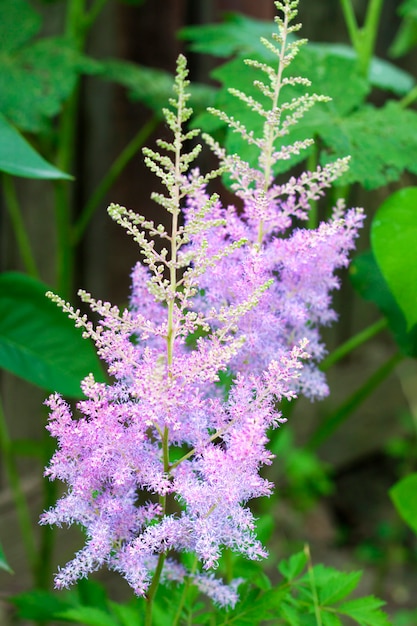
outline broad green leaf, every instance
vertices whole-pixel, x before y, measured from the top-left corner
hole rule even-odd
[[[47,622],[51,621],[55,618],[56,614],[70,607],[71,605],[66,596],[54,594],[48,591],[32,590],[31,591],[20,594],[11,598],[11,601],[17,608],[18,617],[25,620],[29,620],[39,622]]]
[[[333,574],[320,589],[319,596],[320,603],[322,606],[335,604],[335,603],[340,601],[350,594],[357,586],[362,576],[362,572],[353,572],[347,573],[338,571],[333,573]]]
[[[79,605],[90,606],[101,609],[108,613],[108,600],[105,588],[95,580],[86,578],[82,578],[78,580],[76,591]]]
[[[284,602],[281,607],[281,616],[285,619],[285,623],[289,626],[300,626],[300,615],[298,610],[293,606],[290,603]]]
[[[87,606],[76,606],[63,609],[54,615],[55,619],[61,619],[68,621],[75,622],[84,626],[120,626],[120,623],[117,618],[102,610],[95,607]]]
[[[390,101],[381,108],[368,105],[344,117],[332,116],[311,117],[309,113],[306,118],[312,124],[328,149],[328,154],[324,153],[324,162],[334,160],[335,156],[351,155],[350,170],[340,179],[341,183],[348,184],[359,182],[368,189],[373,189],[397,180],[406,169],[417,174],[417,161],[414,157],[417,150],[417,112],[410,110],[405,110],[398,102]]]
[[[186,27],[180,33],[180,37],[191,42],[190,47],[192,51],[222,57],[261,54],[265,59],[269,58],[269,53],[260,41],[261,36],[271,40],[271,34],[277,30],[273,21],[263,21],[238,14],[229,14],[226,21],[221,24],[212,24]],[[373,57],[371,61],[369,73],[369,81],[372,86],[387,90],[399,95],[404,95],[410,91],[415,83],[415,80],[411,74],[399,68],[385,60]],[[356,64],[357,55],[353,47],[343,44],[337,44],[309,42],[306,49],[309,53],[318,54],[327,57],[341,57],[350,60]],[[348,82],[341,73],[337,78],[337,82],[347,88]]]
[[[13,571],[8,563],[6,559],[6,557],[1,544],[0,542],[0,570],[3,570],[11,574],[13,573]]]
[[[288,560],[284,560],[279,563],[278,568],[279,572],[288,580],[292,580],[298,577],[307,565],[307,556],[304,551],[295,554],[291,556]]]
[[[30,178],[43,179],[71,179],[72,177],[60,171],[41,157],[19,133],[13,126],[8,123],[4,117],[0,113],[0,170],[12,175]]]
[[[406,523],[417,533],[417,473],[413,473],[400,480],[389,491],[390,496],[393,501],[398,512]]]
[[[48,286],[23,274],[11,272],[0,275],[0,366],[16,375],[49,391],[56,391],[66,396],[81,397],[80,381],[92,371],[97,380],[104,381],[103,373],[91,342],[83,339],[81,333],[60,309],[45,296]]]
[[[180,30],[180,38],[191,42],[190,49],[195,52],[221,57],[226,57],[242,53],[246,55],[256,52],[265,53],[265,48],[260,41],[260,37],[271,38],[271,33],[277,30],[273,21],[265,21],[252,18],[236,13],[228,13],[225,22],[218,24],[209,24],[201,26],[190,26]]]
[[[405,16],[417,17],[417,0],[403,0],[398,10],[398,14],[404,17]]]
[[[5,51],[9,52],[13,52],[19,49],[28,40],[37,34],[41,26],[41,16],[31,7],[30,3],[24,0],[0,1],[0,65],[2,62],[2,55]]]
[[[343,625],[340,619],[333,613],[328,612],[324,610],[320,612],[320,613],[322,624],[322,626],[343,626]]]
[[[409,331],[417,322],[417,251],[416,247],[417,237],[417,186],[399,190],[387,198],[379,208],[373,220],[371,228],[371,244],[376,260],[389,287],[405,316]]]
[[[406,320],[404,315],[391,292],[371,251],[368,251],[355,257],[352,262],[349,270],[352,283],[354,287],[363,298],[374,303],[386,318],[390,329],[402,353],[408,356],[417,357],[417,324],[408,333]]]
[[[379,609],[386,603],[372,596],[367,596],[365,597],[351,600],[342,604],[337,607],[338,612],[342,614],[350,617],[362,626],[390,626],[387,616]]]
[[[413,87],[415,83],[415,79],[411,74],[389,62],[385,60],[373,57],[370,64],[368,80],[373,87],[389,91],[401,96],[407,94]],[[307,46],[307,50],[321,50],[326,55],[333,56],[337,56],[348,59],[356,63],[357,55],[353,47],[343,44],[334,44],[309,42]]]
[[[129,604],[121,604],[110,602],[110,606],[113,613],[116,617],[121,626],[132,626],[133,624],[136,626],[141,626],[143,623],[144,607],[141,607],[141,609],[137,606]]]
[[[156,113],[162,116],[162,109],[167,106],[168,100],[172,98],[174,78],[170,73],[121,60],[108,60],[100,63],[96,72],[101,78],[115,82],[124,86],[128,91],[131,100],[138,100],[142,102]],[[206,85],[192,84],[189,89],[191,94],[190,104],[196,110],[204,109],[213,102],[216,90]]]
[[[5,32],[5,25],[0,22],[0,40],[6,41],[0,52],[0,112],[21,130],[35,133],[50,130],[50,120],[60,112],[64,103],[72,93],[80,74],[97,71],[97,63],[81,54],[72,41],[63,37],[44,37],[32,42],[29,32],[25,32],[25,41],[21,38],[19,49],[11,45]]]

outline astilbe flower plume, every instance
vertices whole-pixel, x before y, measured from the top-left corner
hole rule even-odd
[[[122,310],[80,291],[80,296],[101,319],[97,326],[56,296],[50,295],[95,343],[100,357],[106,362],[112,383],[97,383],[91,375],[81,385],[86,399],[77,403],[78,416],[57,393],[46,401],[50,409],[49,431],[59,443],[45,475],[66,482],[69,490],[42,518],[42,524],[80,524],[86,533],[85,545],[55,577],[56,588],[66,587],[104,565],[122,574],[137,595],[152,594],[159,579],[180,581],[187,577],[222,606],[235,604],[237,583],[225,585],[208,571],[216,568],[225,546],[253,560],[265,557],[267,552],[256,537],[254,518],[247,504],[250,499],[271,494],[273,484],[260,476],[259,469],[272,461],[267,432],[284,421],[276,406],[282,398],[292,399],[300,389],[314,395],[323,395],[322,382],[314,368],[304,377],[307,350],[317,359],[324,353],[318,337],[318,325],[332,320],[329,292],[338,284],[333,271],[346,263],[360,219],[356,211],[342,217],[340,213],[314,230],[294,229],[288,238],[282,236],[295,219],[306,219],[310,201],[316,199],[346,165],[342,161],[279,186],[274,182],[273,162],[285,153],[275,145],[289,126],[317,97],[306,97],[285,117],[274,98],[270,114],[266,112],[265,136],[258,140],[228,118],[228,122],[260,145],[259,170],[252,168],[236,156],[228,157],[214,141],[210,142],[232,177],[234,191],[244,202],[243,217],[233,208],[223,208],[218,197],[207,193],[207,186],[218,171],[204,176],[191,167],[201,149],[199,143],[187,153],[183,145],[196,137],[197,131],[184,129],[191,114],[188,104],[186,60],[180,55],[171,107],[163,112],[174,139],[157,143],[162,153],[145,149],[145,161],[167,190],[152,196],[170,215],[170,229],[114,204],[108,212],[137,241],[145,262],[134,267],[130,310]],[[287,1],[275,3],[285,17],[278,20],[281,44],[277,74],[268,69],[268,77],[283,84],[282,71],[296,50],[285,42],[296,3]],[[194,553],[202,567],[188,570],[174,558],[181,552]],[[227,398],[218,389],[220,371],[234,372]],[[159,252],[153,244],[156,236],[167,245]],[[239,94],[249,106],[256,105]],[[180,209],[185,205],[183,222]]]

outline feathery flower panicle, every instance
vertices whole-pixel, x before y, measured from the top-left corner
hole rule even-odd
[[[338,285],[333,270],[346,264],[361,218],[354,210],[343,216],[341,206],[330,221],[313,230],[294,228],[295,220],[306,220],[310,201],[317,199],[346,165],[343,160],[278,186],[274,181],[273,162],[307,144],[277,148],[276,141],[318,97],[306,97],[278,110],[279,87],[294,79],[282,79],[282,72],[295,54],[301,42],[286,44],[286,35],[299,27],[290,25],[298,2],[287,0],[275,4],[284,16],[278,20],[281,46],[278,56],[278,71],[260,66],[272,84],[259,83],[274,103],[269,113],[241,94],[236,95],[266,118],[264,132],[259,140],[245,130],[245,134],[260,147],[259,169],[254,169],[235,156],[227,156],[213,140],[211,144],[221,159],[220,170],[203,175],[192,166],[201,148],[183,149],[197,132],[184,129],[192,113],[187,104],[187,71],[184,56],[178,59],[174,98],[164,113],[173,140],[157,142],[161,152],[145,149],[145,161],[166,189],[152,197],[170,214],[170,229],[117,205],[111,205],[108,212],[137,242],[144,261],[132,270],[131,310],[121,310],[82,291],[78,294],[101,319],[97,326],[56,296],[50,295],[94,343],[112,378],[111,384],[97,383],[91,375],[81,383],[85,399],[77,404],[77,417],[60,395],[54,394],[47,401],[50,411],[49,430],[59,446],[44,474],[67,483],[68,491],[41,519],[42,524],[80,524],[85,530],[86,544],[56,576],[56,588],[66,587],[104,565],[122,574],[137,595],[145,595],[160,580],[182,581],[187,578],[222,607],[236,604],[238,580],[226,585],[212,576],[225,546],[251,559],[262,559],[268,554],[256,537],[254,517],[246,504],[253,498],[270,494],[274,486],[258,474],[261,467],[271,463],[267,432],[285,420],[275,407],[282,398],[292,399],[300,390],[311,396],[323,396],[325,384],[315,366],[304,363],[311,353],[316,360],[324,354],[317,327],[332,320],[329,291]],[[217,195],[208,195],[207,184],[226,168],[232,176],[234,191],[245,203],[242,217],[233,207],[223,208]],[[225,399],[219,392],[219,371],[233,371],[232,387]],[[174,559],[180,552],[194,553],[201,567],[188,570]],[[160,251],[154,247],[155,236],[167,246]],[[228,118],[229,125],[241,132],[241,126]]]
[[[294,391],[313,399],[328,395],[327,381],[317,365],[327,353],[320,337],[320,327],[336,320],[336,313],[331,307],[331,291],[340,287],[336,271],[348,265],[348,257],[363,221],[362,209],[351,209],[346,212],[341,201],[334,209],[332,217],[315,228],[301,228],[301,223],[308,220],[312,203],[317,202],[332,184],[348,167],[349,158],[343,158],[311,172],[306,171],[282,184],[275,183],[274,169],[278,162],[302,151],[313,142],[309,139],[285,146],[285,138],[289,130],[315,102],[329,100],[325,97],[307,93],[287,102],[282,99],[287,85],[311,86],[306,78],[284,76],[286,69],[306,40],[288,41],[288,35],[299,29],[300,25],[291,25],[298,3],[287,1],[274,3],[283,16],[275,18],[279,29],[272,42],[262,40],[266,47],[277,59],[277,69],[255,60],[246,62],[260,71],[260,78],[254,84],[270,103],[270,109],[235,88],[228,90],[263,119],[263,132],[258,138],[240,122],[223,111],[210,110],[259,151],[257,167],[247,164],[238,154],[229,154],[211,137],[204,138],[219,159],[222,169],[228,173],[231,188],[243,205],[239,212],[233,206],[223,207],[218,199],[213,207],[217,220],[223,220],[223,225],[204,233],[207,249],[212,255],[228,241],[245,240],[245,244],[207,271],[202,278],[201,285],[204,289],[204,301],[200,306],[236,306],[245,296],[247,289],[270,280],[272,284],[254,309],[249,310],[240,321],[239,332],[246,338],[243,347],[232,360],[232,370],[261,373],[272,359],[282,356],[302,339],[307,337],[310,359],[295,384]],[[207,200],[205,185],[187,196],[186,219],[190,219]],[[197,170],[190,174],[190,182],[200,178]],[[201,237],[195,239],[192,245],[201,245]]]

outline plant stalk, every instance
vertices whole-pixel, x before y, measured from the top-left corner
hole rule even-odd
[[[387,327],[388,324],[386,318],[382,318],[358,333],[339,346],[332,352],[321,362],[320,367],[321,371],[326,372],[336,363],[345,357],[361,345],[369,340]]]
[[[87,202],[78,219],[74,225],[72,233],[72,241],[74,245],[78,244],[82,237],[97,207],[105,196],[126,166],[156,128],[159,122],[159,118],[155,115],[144,125],[118,156],[102,180],[96,188]]]
[[[352,0],[340,0],[343,14],[352,45],[356,52],[358,57],[358,65],[361,75],[368,78],[370,64],[374,53],[380,18],[383,4],[383,0],[369,0],[366,13],[364,24],[362,28],[359,27],[355,16]]]
[[[312,435],[307,445],[308,450],[315,450],[321,446],[333,433],[371,394],[388,376],[396,366],[404,357],[401,353],[397,353],[391,357],[373,374],[366,380],[364,384],[340,405],[333,413],[328,416]]]
[[[15,505],[19,525],[27,558],[35,585],[37,581],[38,560],[35,541],[32,526],[29,508],[23,490],[14,454],[12,450],[12,442],[10,438],[2,405],[0,400],[0,449],[2,453],[6,473]]]
[[[3,178],[3,184],[5,203],[16,239],[19,252],[25,268],[26,272],[31,276],[39,279],[39,272],[33,254],[27,231],[25,227],[23,218],[20,207],[12,177],[4,173]]]

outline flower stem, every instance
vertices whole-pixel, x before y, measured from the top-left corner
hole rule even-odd
[[[147,599],[145,619],[145,626],[152,626],[152,620],[153,604],[155,597],[156,592],[159,585],[161,575],[165,559],[165,553],[161,553],[159,556],[157,565],[152,581],[147,594]]]
[[[29,509],[21,483],[14,455],[12,449],[12,442],[10,438],[2,405],[0,401],[0,450],[1,450],[8,481],[14,501],[19,525],[27,557],[32,574],[35,582],[38,565],[37,553]]]
[[[281,46],[278,63],[278,67],[274,89],[271,111],[275,111],[278,106],[278,102],[281,92],[283,73],[285,66],[285,57],[287,46],[287,41],[289,22],[289,16],[288,12],[284,12],[284,17],[282,31],[282,37]],[[274,148],[274,142],[276,138],[275,122],[266,121],[264,128],[265,145],[263,151],[266,156],[265,161],[265,166],[263,174],[264,178],[264,186],[263,190],[266,195],[271,183],[272,163],[272,156]],[[261,246],[264,235],[264,221],[260,219],[258,230],[257,244],[259,249]]]
[[[312,435],[307,445],[307,449],[314,450],[319,448],[322,443],[331,436],[336,429],[352,414],[381,383],[393,370],[398,363],[405,357],[401,354],[397,353],[391,357],[373,374],[367,379],[363,385],[350,396],[331,414],[323,421]]]
[[[172,623],[172,626],[177,626],[181,617],[181,614],[186,601],[189,589],[191,585],[191,578],[197,569],[198,561],[197,557],[195,557],[190,573],[190,576],[188,576],[183,589],[180,600],[177,607],[177,610]]]
[[[320,364],[320,368],[323,372],[327,371],[335,364],[361,345],[373,337],[387,327],[387,322],[386,318],[382,318],[355,335],[339,346],[324,359]]]
[[[374,52],[380,17],[382,9],[383,0],[369,0],[364,24],[362,28],[359,27],[355,16],[352,0],[340,0],[347,28],[352,45],[355,50],[358,57],[358,64],[360,72],[363,76],[367,78],[369,73],[369,68]]]
[[[312,563],[310,549],[308,543],[304,547],[304,551],[307,557],[308,561],[308,574],[310,583],[310,587],[312,594],[314,604],[314,608],[316,621],[317,626],[322,626],[323,623],[321,617],[321,613],[318,595],[315,580],[314,571]]]
[[[105,196],[126,166],[155,129],[159,122],[159,118],[155,115],[145,124],[127,145],[116,159],[87,202],[73,228],[72,236],[73,244],[76,245],[81,239],[97,207]]]
[[[27,273],[34,278],[39,278],[39,272],[36,265],[27,231],[25,227],[16,192],[12,177],[5,174],[3,176],[3,184],[5,203],[11,222],[16,239],[19,252]]]

